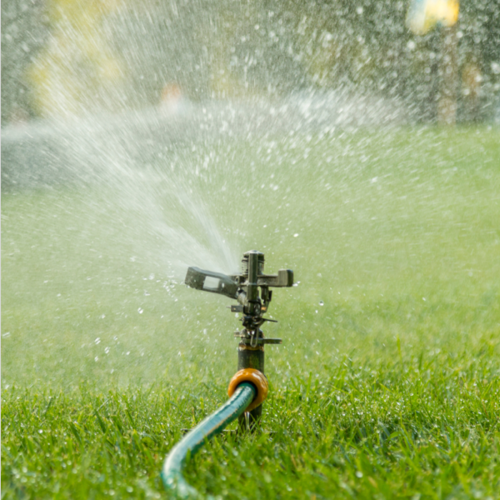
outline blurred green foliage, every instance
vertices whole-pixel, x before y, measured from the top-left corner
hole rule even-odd
[[[398,99],[407,104],[417,120],[434,120],[438,89],[437,72],[440,55],[439,29],[420,38],[413,35],[404,27],[408,2],[388,0],[379,2],[338,0],[321,1],[273,0],[237,3],[228,1],[218,2],[199,0],[191,2],[170,2],[126,0],[99,25],[104,34],[102,38],[120,54],[125,66],[126,79],[114,96],[105,97],[111,107],[140,107],[159,104],[162,87],[175,81],[191,99],[239,97],[346,88],[355,93],[366,93]],[[18,3],[4,2],[2,6],[2,124],[15,120],[16,114],[33,115],[33,103],[25,72],[56,27],[41,15],[49,2],[26,1]],[[490,119],[497,110],[500,91],[500,6],[498,1],[475,0],[462,3],[459,24],[459,63],[462,76],[467,63],[474,62],[474,76],[481,83],[477,114],[482,119]],[[466,77],[461,77],[457,83],[459,94],[459,119],[467,119],[466,111],[468,96]],[[93,89],[89,89],[89,109],[92,105]]]

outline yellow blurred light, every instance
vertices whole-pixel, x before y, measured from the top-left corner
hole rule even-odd
[[[452,26],[457,22],[459,13],[459,0],[412,0],[409,9],[406,22],[407,26],[414,34],[423,35],[434,29],[438,25],[448,27]]]

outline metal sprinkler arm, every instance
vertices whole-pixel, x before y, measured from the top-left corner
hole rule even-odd
[[[237,298],[238,284],[232,277],[221,273],[203,270],[197,267],[189,267],[187,273],[185,280],[186,285],[192,288],[214,293],[221,294],[233,299]]]

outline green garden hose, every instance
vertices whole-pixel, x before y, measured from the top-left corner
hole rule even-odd
[[[203,444],[214,436],[222,432],[224,428],[241,415],[257,396],[257,389],[252,383],[244,382],[239,384],[231,398],[213,414],[208,417],[187,434],[180,442],[175,445],[166,458],[162,469],[161,476],[166,489],[173,493],[178,498],[195,498],[200,496],[198,492],[185,481],[182,475],[182,468],[188,456],[192,456],[200,449]]]

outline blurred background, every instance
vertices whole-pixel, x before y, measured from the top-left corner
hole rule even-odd
[[[456,100],[456,122],[500,121],[500,2],[496,0],[470,0],[462,2],[457,23],[450,27],[418,29],[412,23],[410,1],[328,0],[323,1],[269,0],[242,1],[78,0],[20,0],[2,3],[2,127],[39,118],[88,115],[161,106],[170,111],[209,99],[249,101],[255,98],[278,99],[291,95],[308,96],[338,91],[403,106],[405,119],[414,122],[450,121],[439,114],[439,101],[445,92],[443,81],[447,79]]]

